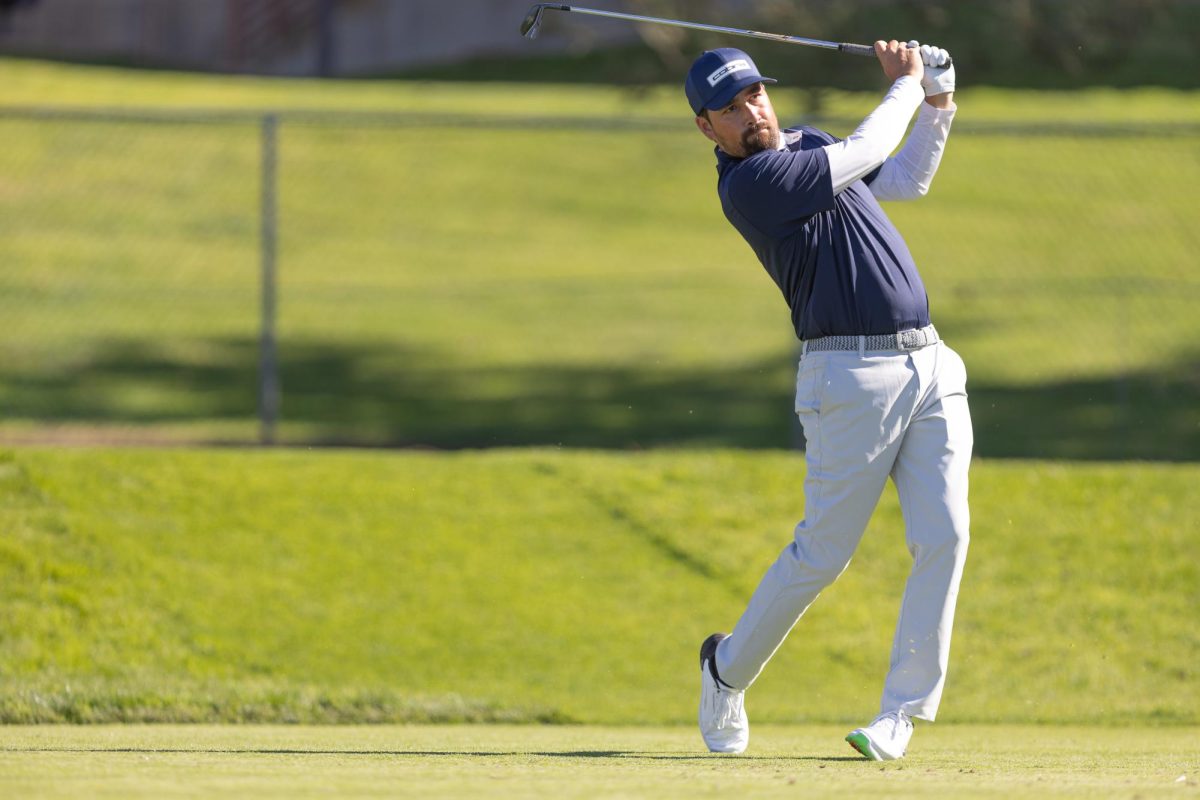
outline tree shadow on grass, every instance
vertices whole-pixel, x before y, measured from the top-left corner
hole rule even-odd
[[[628,449],[668,446],[700,447],[787,448],[801,444],[792,409],[794,366],[791,357],[694,369],[670,366],[549,364],[513,366],[474,365],[460,355],[385,343],[287,342],[281,346],[282,420],[289,426],[288,443],[453,449],[506,446],[551,446]],[[92,346],[90,356],[67,365],[28,367],[0,366],[0,420],[20,420],[38,425],[124,426],[144,430],[190,422],[204,440],[203,423],[252,422],[256,416],[258,352],[254,339],[201,340],[192,347],[112,340]],[[1183,460],[1200,459],[1200,359],[1198,355],[1166,370],[1100,379],[1016,386],[973,381],[969,384],[978,455],[988,457]]]

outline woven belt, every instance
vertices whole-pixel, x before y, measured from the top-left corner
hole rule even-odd
[[[940,337],[932,324],[921,329],[907,330],[894,334],[884,334],[861,336],[838,335],[804,341],[802,345],[802,353],[820,351],[857,351],[861,353],[869,352],[892,351],[906,352],[920,349],[938,342]]]

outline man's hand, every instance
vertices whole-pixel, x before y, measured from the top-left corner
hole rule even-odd
[[[902,76],[910,75],[921,79],[924,72],[924,64],[919,49],[909,47],[894,40],[887,42],[881,40],[874,43],[875,50],[884,72],[888,79],[894,82]]]
[[[955,90],[955,71],[949,54],[946,50],[930,45],[919,45],[915,40],[908,43],[909,47],[918,50],[925,68],[922,80],[922,86],[927,96],[934,105],[940,105],[931,98],[948,101],[949,97],[942,98],[937,96],[948,95]]]

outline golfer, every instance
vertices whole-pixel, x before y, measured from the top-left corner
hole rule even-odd
[[[702,685],[699,720],[703,740],[713,752],[742,752],[750,737],[743,696],[810,604],[848,565],[890,475],[897,489],[913,564],[902,599],[878,718],[845,737],[864,756],[881,761],[904,756],[916,719],[934,720],[946,677],[954,611],[969,540],[968,469],[973,443],[963,360],[942,342],[931,321],[926,291],[908,247],[877,201],[914,199],[927,193],[940,161],[955,110],[953,69],[947,51],[934,47],[878,41],[874,49],[891,86],[882,102],[845,141],[806,125],[781,132],[764,84],[776,82],[760,75],[750,56],[736,49],[705,51],[690,68],[685,88],[699,130],[716,145],[719,201],[727,218],[743,237],[785,297],[801,347],[795,404],[806,438],[805,518],[795,528],[794,537],[764,575],[732,633],[710,635],[700,650]],[[892,156],[915,112],[916,121],[902,148]],[[807,689],[795,687],[801,702]]]

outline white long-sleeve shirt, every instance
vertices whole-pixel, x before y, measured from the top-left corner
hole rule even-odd
[[[938,109],[923,102],[924,94],[918,78],[904,75],[896,81],[882,101],[845,140],[825,147],[835,194],[879,168],[879,172],[868,185],[872,193],[878,200],[904,200],[917,198],[926,194],[940,163],[956,108]],[[915,110],[918,118],[902,149],[891,155],[903,138]]]

